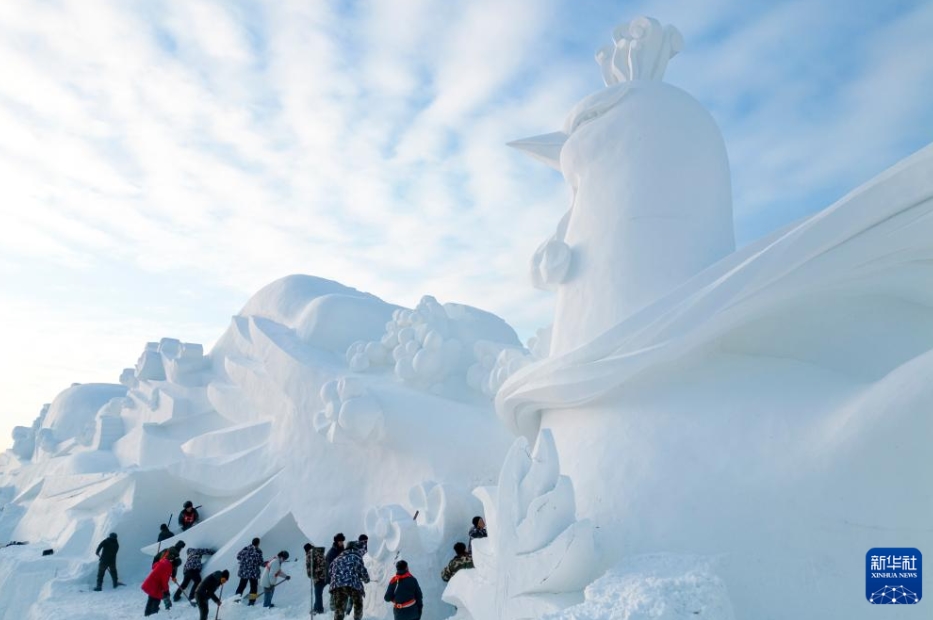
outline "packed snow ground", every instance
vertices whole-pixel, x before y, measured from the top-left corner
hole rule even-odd
[[[715,575],[709,559],[661,554],[629,558],[586,588],[584,602],[547,617],[543,620],[733,620],[734,616],[724,583]],[[27,545],[0,548],[0,566],[15,566],[34,575],[28,582],[35,588],[0,598],[0,618],[90,620],[120,620],[141,616],[147,598],[138,581],[128,581],[125,587],[112,589],[108,574],[101,592],[92,592],[97,564],[89,561],[81,571],[81,576],[70,577],[57,571],[66,571],[70,563],[53,556],[42,556],[43,545]],[[224,586],[219,616],[222,620],[245,620],[251,618],[270,620],[291,620],[310,617],[311,596],[309,579],[305,577],[303,561],[290,560],[283,567],[293,578],[275,590],[273,609],[261,608],[261,598],[253,608],[235,601],[236,576]],[[169,610],[162,608],[156,618],[198,618],[198,611],[183,598]],[[332,617],[325,598],[325,614],[314,616],[322,619]],[[215,618],[218,608],[211,602],[209,618]],[[437,576],[415,574],[421,580],[426,581]],[[377,601],[387,609],[389,605],[383,602],[379,591]],[[365,614],[366,620],[383,617]],[[118,570],[126,569],[118,557]],[[373,597],[378,592],[368,591],[366,596]]]

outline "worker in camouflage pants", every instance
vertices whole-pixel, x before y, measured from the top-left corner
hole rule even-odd
[[[362,559],[366,549],[365,544],[354,541],[348,544],[346,550],[332,562],[330,568],[331,608],[334,612],[334,620],[343,620],[347,612],[347,602],[352,600],[354,620],[362,620],[363,614],[363,606],[364,584],[369,583],[370,578]]]
[[[348,602],[352,602],[354,612],[353,616],[354,620],[361,620],[363,616],[363,591],[347,586],[335,588],[331,592],[331,608],[334,613],[334,620],[344,620],[348,606]]]

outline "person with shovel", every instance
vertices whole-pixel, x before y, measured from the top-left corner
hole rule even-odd
[[[190,601],[202,580],[201,576],[203,556],[207,555],[211,555],[215,553],[214,549],[202,548],[189,548],[187,551],[187,559],[183,567],[183,580],[177,589],[173,597],[174,602],[178,602],[181,598],[189,584],[191,584],[191,594],[186,596]]]
[[[278,553],[276,557],[269,561],[264,568],[260,582],[263,588],[264,598],[263,603],[263,607],[271,608],[274,607],[272,600],[274,592],[276,586],[290,579],[290,576],[285,573],[281,568],[283,562],[287,561],[289,557],[289,553],[283,550]]]
[[[209,609],[208,602],[213,600],[218,607],[218,617],[219,615],[219,608],[222,603],[220,596],[216,593],[219,588],[222,595],[223,585],[229,580],[230,574],[228,570],[214,572],[209,575],[200,583],[195,591],[196,604],[199,610],[200,616],[200,620],[208,620]]]

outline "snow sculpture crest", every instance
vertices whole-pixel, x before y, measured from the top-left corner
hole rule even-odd
[[[647,17],[639,17],[630,22],[621,24],[613,30],[613,45],[608,45],[597,51],[596,59],[601,68],[606,86],[639,79],[661,80],[669,60],[683,49],[684,41],[679,31],[671,25],[663,26],[655,19]]]

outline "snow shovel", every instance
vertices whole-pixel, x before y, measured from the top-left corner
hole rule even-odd
[[[222,601],[222,596],[224,584],[222,582],[220,586],[220,591],[218,596],[218,600]],[[215,620],[219,620],[219,614],[221,606],[221,604],[218,604],[215,616]]]
[[[191,599],[191,598],[187,593],[185,590],[181,590],[182,593],[191,605],[191,606],[196,607],[197,603]],[[176,584],[177,586],[177,581]]]

